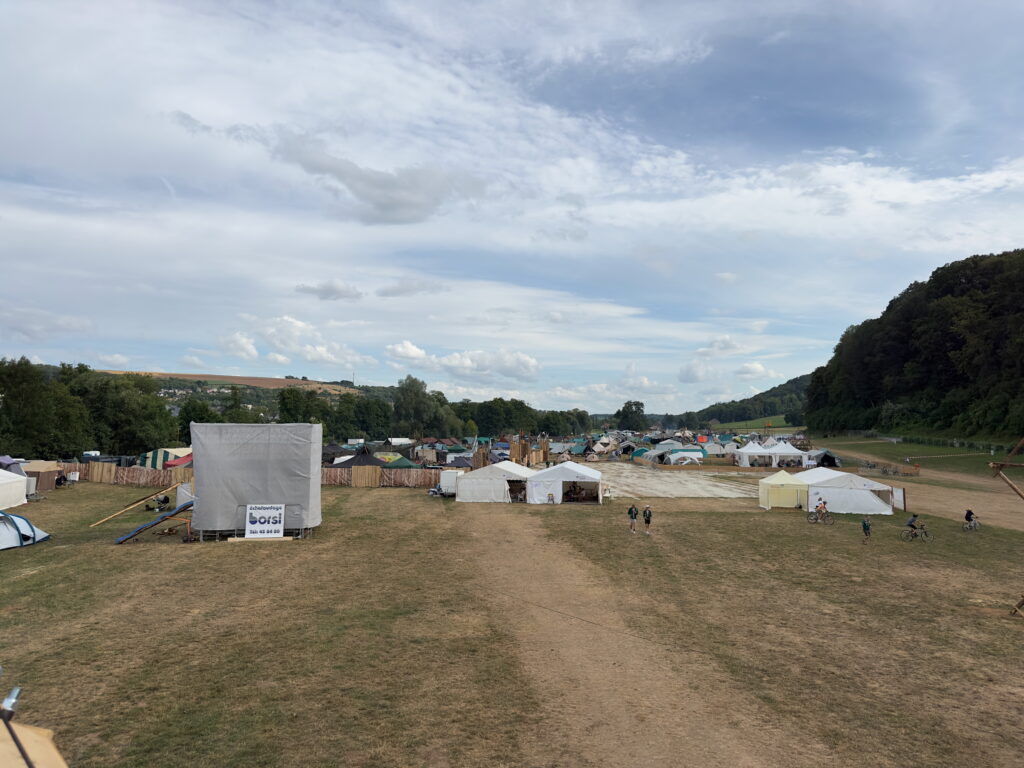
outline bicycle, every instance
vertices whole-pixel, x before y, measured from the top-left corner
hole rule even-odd
[[[919,528],[915,529],[906,528],[900,531],[899,536],[902,541],[909,542],[916,538],[919,538],[926,543],[932,539],[931,532],[927,531],[924,524],[919,524]]]
[[[963,530],[966,531],[978,530],[980,528],[980,524],[979,520],[976,515],[970,522],[964,522],[962,526]]]
[[[807,523],[815,523],[820,522],[826,525],[832,525],[835,521],[830,512],[826,511],[821,513],[813,510],[807,514]]]

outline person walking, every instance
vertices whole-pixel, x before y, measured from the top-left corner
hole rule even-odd
[[[864,516],[862,523],[862,528],[864,536],[863,543],[866,545],[870,539],[871,535],[871,521],[868,516]]]
[[[631,533],[636,534],[636,523],[639,511],[634,503],[629,508],[627,512],[629,519],[629,528]]]
[[[650,529],[652,517],[652,510],[650,505],[646,505],[643,511],[643,517],[645,525],[645,534],[650,536]]]

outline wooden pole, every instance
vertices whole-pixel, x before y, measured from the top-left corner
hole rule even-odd
[[[1022,499],[1024,499],[1024,492],[1016,485],[1000,470],[997,473],[1000,478],[1004,480],[1011,489]]]
[[[157,496],[172,490],[182,484],[179,482],[169,487],[146,496],[115,513],[90,525],[89,527],[95,527],[116,517],[132,509]]]

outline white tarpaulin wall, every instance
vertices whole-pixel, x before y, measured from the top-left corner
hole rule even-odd
[[[538,472],[509,461],[503,461],[484,467],[471,472],[461,474],[456,480],[456,502],[510,503],[509,481],[526,481]]]
[[[565,485],[575,483],[584,489],[596,492],[597,503],[602,503],[603,492],[601,472],[574,462],[568,461],[538,472],[527,480],[527,503],[533,504],[562,503]]]
[[[0,510],[12,508],[26,503],[28,481],[26,476],[0,469]]]

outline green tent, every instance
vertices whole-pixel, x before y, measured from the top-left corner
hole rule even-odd
[[[421,467],[404,457],[401,457],[384,465],[384,468],[392,469],[399,468],[419,468]]]

